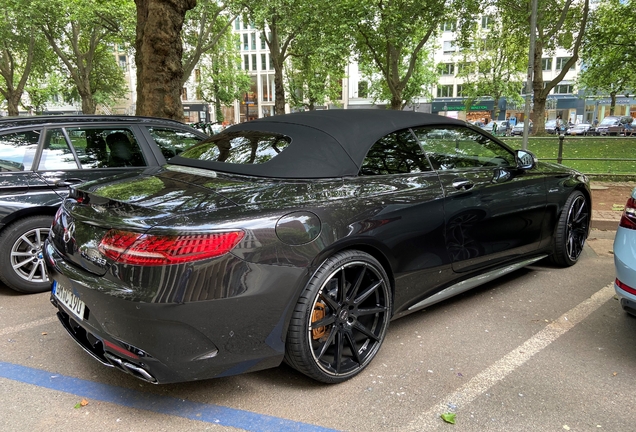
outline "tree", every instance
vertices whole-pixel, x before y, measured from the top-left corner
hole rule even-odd
[[[345,14],[350,20],[356,43],[355,47],[359,63],[368,70],[375,70],[382,76],[383,84],[390,95],[391,109],[402,109],[426,82],[425,78],[431,75],[425,73],[424,63],[427,56],[427,44],[432,41],[442,23],[447,20],[459,23],[460,33],[464,33],[472,18],[472,14],[477,10],[477,3],[469,1],[457,1],[435,0],[424,2],[417,0],[398,0],[390,2],[379,2],[372,0],[341,0]]]
[[[590,14],[590,21],[586,32],[581,51],[584,60],[579,77],[579,85],[586,89],[587,93],[595,94],[610,95],[610,115],[614,114],[617,95],[633,92],[636,88],[636,78],[633,72],[636,67],[636,48],[633,43],[632,32],[636,23],[636,14],[634,1],[624,2],[617,0],[608,0],[599,4],[597,8]]]
[[[124,44],[132,26],[132,3],[128,0],[37,0],[40,13],[37,20],[38,25],[75,86],[77,94],[81,100],[83,114],[95,114],[100,92],[113,90],[115,95],[121,91],[122,72],[116,65],[114,57],[110,51],[109,45]]]
[[[17,0],[4,0],[0,8],[0,93],[7,101],[7,108],[9,116],[17,116],[19,112],[19,105],[30,75],[35,67],[39,65],[43,68],[47,66],[46,60],[46,42],[33,24],[32,6],[30,2]]]
[[[286,101],[285,96],[284,67],[286,61],[292,53],[292,45],[298,36],[302,34],[310,35],[320,26],[327,26],[331,24],[329,20],[323,20],[324,16],[315,12],[318,11],[325,12],[331,7],[332,3],[319,2],[315,0],[252,0],[243,3],[246,13],[246,17],[261,33],[269,49],[270,55],[270,61],[274,70],[275,96],[275,114],[284,114]]]
[[[538,8],[535,49],[533,63],[533,81],[534,127],[537,134],[545,134],[545,106],[548,95],[553,88],[561,82],[569,70],[574,67],[579,58],[579,52],[586,28],[589,11],[589,0],[538,0]],[[512,24],[511,32],[528,35],[529,31],[531,0],[521,4],[507,0],[497,0],[497,6],[499,10]],[[560,66],[561,70],[552,80],[545,82],[543,78],[543,67],[542,60],[545,52],[552,53],[558,48],[564,48],[570,51],[571,57]],[[530,46],[527,42],[523,46]]]
[[[227,33],[219,40],[213,49],[209,51],[201,57],[201,78],[197,85],[202,98],[206,102],[214,104],[215,108],[216,122],[225,120],[220,106],[229,106],[251,88],[251,77],[240,68],[240,57],[236,50],[237,36],[231,33]]]
[[[184,50],[182,60],[184,73],[181,82],[182,87],[187,81],[195,67],[200,62],[202,55],[211,51],[218,52],[218,46],[222,39],[232,34],[231,27],[235,17],[222,13],[229,10],[225,5],[220,3],[215,0],[198,0],[196,7],[188,11],[186,14],[182,36]],[[223,44],[225,47],[235,51],[235,47]]]
[[[196,0],[135,0],[137,12],[137,19],[135,49],[135,59],[137,70],[137,115],[146,115],[183,120],[183,110],[180,98],[184,74],[182,61],[183,49],[181,34],[186,13],[196,6]]]
[[[523,45],[524,39],[515,33],[511,32],[507,21],[486,15],[484,22],[488,24],[484,30],[480,22],[475,25],[469,45],[461,50],[461,67],[456,76],[464,79],[461,95],[467,98],[467,106],[480,97],[493,97],[493,109],[492,118],[496,120],[499,116],[499,102],[503,97],[508,101],[521,102],[520,91],[522,87],[521,77],[526,69],[528,57],[524,50],[518,48]]]
[[[291,59],[285,73],[291,107],[312,110],[318,105],[339,101],[342,97],[343,88],[342,83],[345,76],[345,70],[349,60],[351,45],[345,35],[327,26],[313,28],[313,31],[300,34],[294,41],[291,48]]]

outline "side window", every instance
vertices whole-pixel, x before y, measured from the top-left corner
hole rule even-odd
[[[147,166],[140,147],[131,130],[126,128],[68,128],[67,132],[83,169],[122,167],[132,167]]]
[[[148,131],[159,147],[164,157],[168,159],[181,153],[181,152],[202,140],[200,137],[190,132],[174,129],[149,127]]]
[[[515,159],[512,152],[483,135],[469,129],[460,126],[456,127],[422,127],[414,129],[414,131],[435,170],[444,170],[487,167],[503,167],[515,165]]]
[[[65,170],[78,169],[78,165],[61,129],[53,129],[47,131],[44,142],[40,159],[38,166],[38,170]]]
[[[409,130],[402,130],[385,136],[376,142],[371,148],[367,154],[360,169],[359,175],[381,175],[411,173],[430,171],[431,169],[417,141],[413,135]]]
[[[0,171],[21,171],[30,170],[32,166],[35,153],[37,149],[40,135],[40,130],[29,131],[0,135]]]

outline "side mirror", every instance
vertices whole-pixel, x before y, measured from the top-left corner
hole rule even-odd
[[[531,169],[535,167],[538,161],[534,154],[526,150],[517,150],[515,153],[517,168],[525,170]]]

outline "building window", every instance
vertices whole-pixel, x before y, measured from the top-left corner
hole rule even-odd
[[[358,97],[363,98],[367,98],[368,96],[368,91],[369,83],[366,81],[359,81],[358,84]]]
[[[552,71],[552,58],[542,58],[542,70],[545,71]]]
[[[457,66],[457,72],[458,74],[462,73],[467,74],[472,73],[474,70],[474,64],[471,62],[459,62]]]
[[[487,15],[483,15],[485,16],[482,16],[481,26],[483,29],[487,29],[490,28],[493,24],[493,17]]]
[[[252,70],[257,70],[257,55],[255,54],[253,54],[251,55],[252,59]]]
[[[455,87],[457,87],[457,97],[462,97],[464,96],[463,91],[464,93],[463,85],[461,84],[459,84]]]
[[[127,64],[126,60],[127,60],[125,55],[119,55],[118,59],[120,68],[125,71],[126,69]]]
[[[201,81],[201,74],[200,69],[196,68],[194,72],[195,72],[195,82],[197,82],[197,83]]]
[[[554,92],[556,94],[572,94],[573,92],[573,85],[571,84],[560,84],[555,87]]]
[[[261,49],[266,49],[266,39],[264,33],[261,33],[260,35]]]
[[[247,33],[243,33],[243,50],[249,50],[248,38],[248,34]]]
[[[196,89],[196,98],[197,100],[201,100],[203,99],[201,90],[198,86]]]
[[[562,70],[567,62],[570,60],[570,57],[557,57],[556,62],[556,70]],[[574,65],[570,67],[570,71],[574,69]]]
[[[443,63],[445,64],[441,64],[441,74],[444,75],[454,75],[454,70],[455,68],[453,63]]]
[[[453,85],[441,85],[437,87],[437,97],[453,97]]]
[[[188,100],[187,92],[187,88],[183,87],[181,90],[181,97],[182,101],[184,101]]]
[[[267,58],[266,54],[261,54],[261,70],[267,70]]]
[[[456,50],[455,41],[444,41],[443,44],[443,53],[446,54],[451,54],[456,52]]]
[[[251,34],[251,48],[252,50],[256,50],[256,33],[254,32],[252,33]]]
[[[243,56],[244,62],[243,66],[244,70],[249,70],[249,55],[246,54]]]
[[[236,17],[234,23],[235,24],[234,26],[235,30],[240,30],[240,17]]]
[[[455,31],[456,29],[456,22],[454,21],[446,21],[448,22],[444,22],[442,26],[443,31]]]

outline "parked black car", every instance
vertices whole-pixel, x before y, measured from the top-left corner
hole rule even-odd
[[[57,208],[66,196],[70,185],[102,177],[141,172],[150,167],[158,167],[187,147],[208,136],[179,122],[162,119],[121,116],[35,116],[35,117],[0,118],[0,278],[9,288],[26,293],[41,292],[51,289],[42,255],[42,248]]]
[[[80,185],[65,201],[55,219],[45,252],[54,286],[51,299],[65,328],[95,359],[147,381],[165,383],[225,376],[277,366],[282,360],[316,380],[331,383],[343,381],[363,371],[379,350],[391,319],[398,318],[547,257],[562,266],[575,265],[582,251],[590,221],[590,189],[585,175],[552,163],[538,163],[529,151],[514,151],[496,138],[471,124],[436,115],[390,110],[324,110],[270,117],[235,125],[180,154],[154,174]]]

